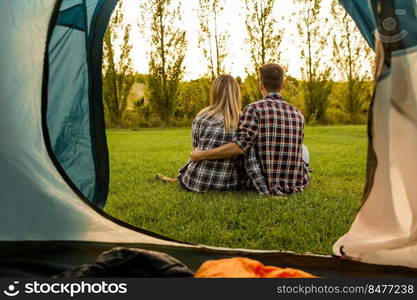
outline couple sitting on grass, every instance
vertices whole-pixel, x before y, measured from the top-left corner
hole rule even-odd
[[[276,64],[268,64],[261,67],[259,71],[259,90],[265,98],[249,105],[241,113],[241,94],[239,85],[233,77],[228,75],[219,76],[213,83],[211,94],[211,105],[199,113],[193,122],[192,129],[193,151],[190,155],[190,161],[181,169],[177,180],[163,175],[158,175],[157,179],[167,182],[176,182],[189,191],[204,193],[213,190],[252,190],[264,195],[283,196],[300,192],[310,184],[309,156],[307,147],[303,145],[304,133],[304,117],[298,109],[286,102],[280,94],[284,85],[284,72],[282,67]]]

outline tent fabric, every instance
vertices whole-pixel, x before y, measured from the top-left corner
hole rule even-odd
[[[206,261],[237,257],[244,257],[259,261],[264,265],[271,266],[279,266],[285,268],[301,269],[316,276],[328,278],[341,277],[345,278],[366,277],[373,278],[386,277],[390,278],[399,277],[417,277],[417,270],[404,267],[392,266],[384,266],[372,264],[366,264],[333,256],[309,255],[302,255],[293,253],[273,251],[260,251],[202,247],[189,247],[167,246],[155,244],[116,244],[69,241],[65,242],[53,241],[32,242],[28,241],[10,242],[0,242],[0,277],[50,277],[73,269],[96,260],[99,255],[116,247],[136,248],[166,253],[188,266],[192,271],[196,271]]]
[[[339,1],[354,20],[360,31],[370,47],[373,49],[375,48],[375,42],[374,33],[376,29],[376,25],[374,21],[373,22],[372,10],[370,9],[368,1],[364,0],[339,0]]]
[[[43,97],[45,92],[53,89],[54,80],[50,80],[48,73],[54,72],[54,67],[50,66],[47,58],[48,40],[55,41],[54,25],[59,15],[60,1],[50,0],[33,1],[29,0],[23,1],[0,1],[0,39],[2,47],[0,58],[0,69],[4,75],[0,81],[0,115],[0,136],[2,140],[0,150],[0,189],[2,193],[0,204],[0,241],[82,241],[165,244],[183,246],[170,240],[135,228],[107,216],[88,201],[71,182],[54,158],[52,149],[48,136],[49,128],[46,123],[46,108],[51,97]],[[67,90],[72,90],[72,85],[62,87],[61,94],[65,94]],[[72,37],[76,43],[80,37],[78,31]]]
[[[400,38],[404,49],[409,49],[417,46],[417,24],[416,5],[417,7],[416,1],[394,0],[395,13],[393,17],[394,17],[399,26],[398,35],[397,37]]]
[[[57,20],[57,25],[61,26],[65,26],[79,30],[83,31],[87,30],[85,21],[85,17],[82,4],[78,4],[74,6],[64,10],[61,9],[60,13]]]
[[[117,1],[91,0],[63,0],[60,7],[56,23],[53,29],[49,46],[49,74],[47,118],[49,135],[55,157],[58,161],[67,175],[88,200],[100,208],[104,208],[107,196],[109,178],[108,153],[106,143],[103,118],[97,120],[103,113],[101,97],[101,86],[96,84],[97,78],[101,78],[101,68],[92,69],[93,61],[100,58],[101,45],[96,45],[92,43],[94,36],[103,36],[107,22],[100,23],[96,16],[102,15],[108,20]],[[102,30],[97,33],[97,28]],[[101,65],[101,61],[95,63]]]
[[[385,67],[381,70],[375,93],[372,114],[372,135],[370,143],[376,156],[376,163],[372,186],[364,204],[352,226],[349,232],[335,244],[334,250],[337,255],[344,255],[364,262],[373,263],[417,267],[417,193],[417,188],[415,181],[417,174],[417,80],[415,74],[417,67],[417,49],[414,44],[417,36],[416,17],[416,1],[374,1],[373,5],[378,8],[381,17],[378,21],[380,28],[378,42],[384,50],[384,56],[379,59],[385,61]],[[383,27],[387,18],[397,19],[397,28],[389,30]],[[400,32],[406,32],[407,37],[399,36]]]

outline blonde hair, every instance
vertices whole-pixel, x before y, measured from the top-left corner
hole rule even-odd
[[[232,76],[228,75],[221,75],[213,82],[211,90],[210,101],[210,106],[203,110],[200,114],[204,114],[210,116],[214,116],[219,115],[223,116],[224,120],[224,124],[226,132],[229,132],[237,129],[241,113],[241,94],[240,87],[238,83]]]

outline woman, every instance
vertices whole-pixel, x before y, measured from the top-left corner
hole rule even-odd
[[[200,148],[198,149],[207,150],[219,147],[231,142],[235,135],[241,112],[241,94],[239,85],[235,79],[229,75],[220,75],[214,82],[211,89],[210,106],[202,110],[193,121],[192,130],[193,149]],[[212,190],[230,190],[237,189],[239,180],[238,176],[237,157],[232,159],[211,161],[204,161],[196,163],[189,161],[184,167],[180,169],[178,179],[169,178],[163,175],[158,175],[157,178],[165,182],[179,182],[186,190],[203,193]]]

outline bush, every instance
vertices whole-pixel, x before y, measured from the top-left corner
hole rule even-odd
[[[301,88],[301,82],[297,79],[293,77],[289,76],[288,76],[285,81],[285,85],[282,94],[285,100],[303,112],[305,111],[302,94]]]
[[[315,122],[324,123],[324,117],[328,108],[330,104],[330,95],[332,91],[333,82],[325,79],[320,78],[315,80],[305,81],[302,84],[302,93],[304,101],[304,110],[306,121],[310,124]]]
[[[327,125],[344,125],[349,124],[349,115],[335,106],[329,107],[323,119],[323,123]]]
[[[189,82],[185,82],[181,83],[179,95],[175,104],[174,115],[173,122],[183,122],[180,120],[189,120],[194,118],[201,110],[209,105],[210,91],[210,84],[209,80],[202,78],[203,79],[196,80]]]
[[[175,119],[170,122],[170,126],[177,127],[187,127],[191,128],[194,117],[192,118],[188,118],[187,117],[183,118]]]
[[[333,125],[366,124],[368,116],[367,112],[373,88],[373,82],[369,82],[361,83],[364,90],[359,96],[364,97],[360,99],[363,103],[362,107],[357,109],[356,113],[349,112],[346,102],[346,91],[348,87],[348,83],[344,82],[316,82],[309,86],[313,92],[312,96],[316,97],[319,101],[313,103],[305,102],[307,83],[292,77],[288,76],[285,82],[285,87],[282,94],[286,101],[299,109],[305,116],[307,124],[311,126],[324,125]],[[162,122],[160,114],[150,102],[145,92],[145,97],[138,100],[125,113],[121,124],[115,125],[110,123],[109,115],[106,108],[106,128],[120,129],[127,128],[135,130],[141,128],[171,126],[176,127],[190,127],[194,118],[201,110],[209,105],[209,99],[211,84],[210,80],[201,77],[201,79],[180,83],[180,93],[175,103],[173,114],[168,121]],[[259,96],[257,80],[255,76],[249,76],[243,80],[239,79],[242,89],[243,107],[250,103],[260,100],[263,96]],[[140,80],[144,81],[145,77]]]
[[[262,96],[259,90],[259,84],[256,75],[248,75],[246,79],[241,83],[242,103],[243,107],[247,106],[249,104],[257,101],[262,99]]]
[[[352,118],[350,114],[345,111],[339,106],[337,104],[329,107],[323,119],[322,124],[325,125],[363,125],[367,123],[368,115],[367,110],[365,109],[355,115],[354,121],[352,123]]]

